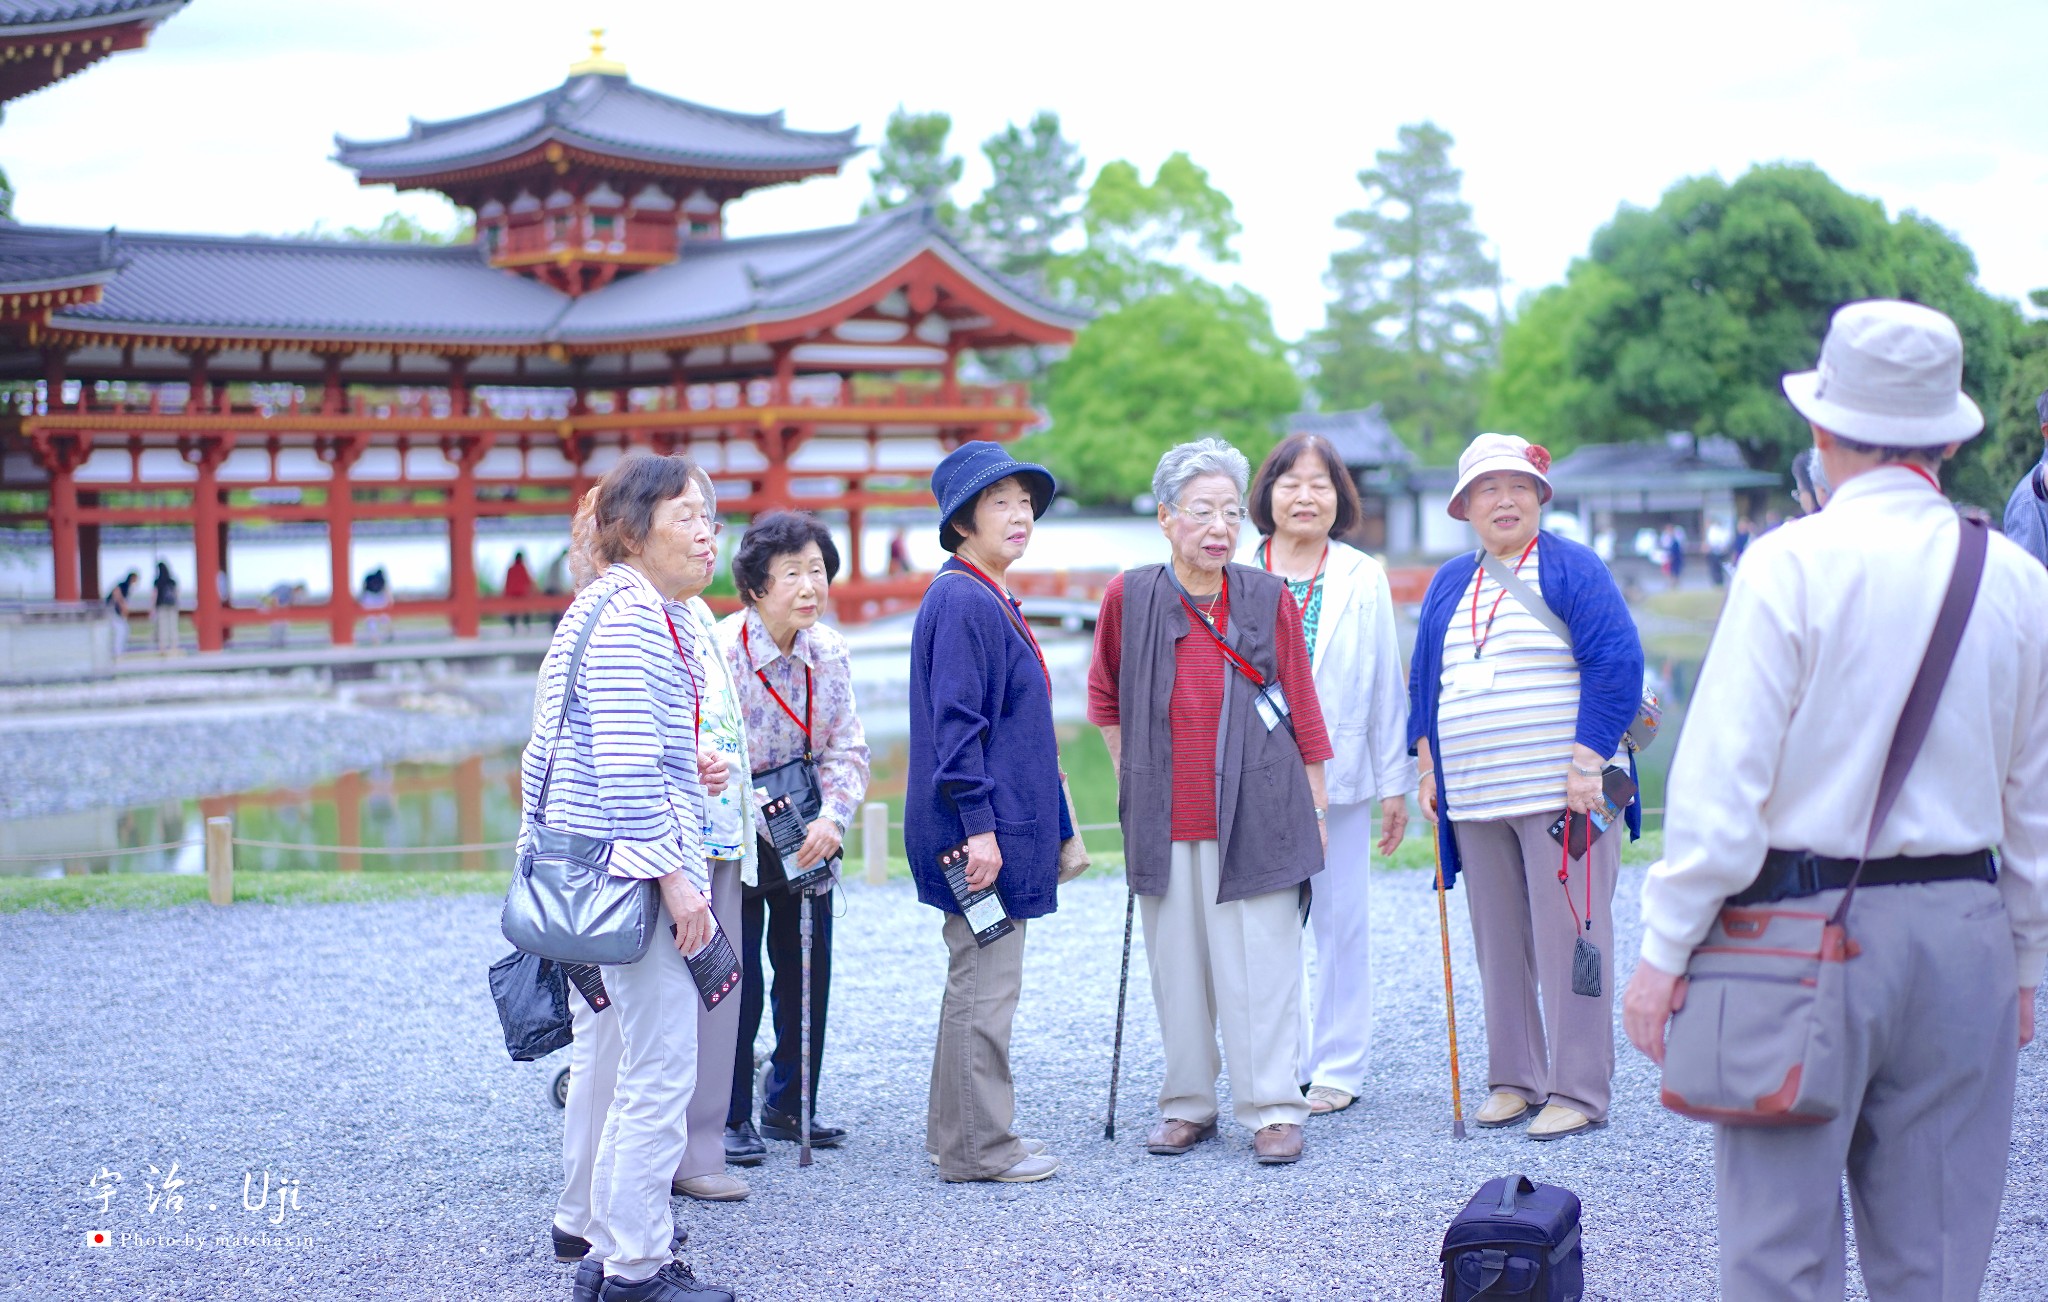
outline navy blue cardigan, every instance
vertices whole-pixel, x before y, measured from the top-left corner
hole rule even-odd
[[[1605,563],[1589,548],[1546,531],[1538,534],[1538,563],[1543,599],[1571,630],[1573,655],[1580,669],[1580,702],[1574,741],[1604,757],[1613,755],[1635,718],[1643,689],[1644,654],[1631,614]],[[1437,571],[1422,603],[1410,674],[1409,754],[1416,754],[1418,741],[1427,735],[1436,772],[1440,848],[1446,885],[1453,885],[1461,864],[1449,814],[1437,725],[1444,641],[1457,606],[1479,565],[1476,552],[1451,559]],[[1631,840],[1640,836],[1641,808],[1637,798],[1625,813]]]
[[[1059,761],[1048,687],[1036,654],[1001,606],[1004,600],[953,559],[941,571],[960,571],[961,578],[934,578],[920,605],[913,634],[909,696],[910,733],[905,805],[905,844],[921,901],[953,914],[960,911],[936,861],[938,854],[974,834],[994,831],[1003,861],[996,888],[1010,917],[1029,919],[1055,911],[1059,844],[1073,832],[1059,781]]]

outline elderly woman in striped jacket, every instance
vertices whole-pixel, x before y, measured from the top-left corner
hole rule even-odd
[[[1475,529],[1483,549],[1441,567],[1424,598],[1410,674],[1409,746],[1418,755],[1423,815],[1438,821],[1445,884],[1464,874],[1485,1003],[1491,1094],[1475,1118],[1485,1128],[1514,1125],[1540,1106],[1528,1137],[1547,1141],[1606,1124],[1614,1065],[1612,1022],[1612,898],[1619,869],[1619,829],[1598,837],[1583,855],[1571,858],[1549,829],[1569,810],[1571,845],[1583,848],[1587,816],[1603,806],[1603,774],[1611,764],[1630,765],[1621,745],[1642,697],[1643,655],[1635,626],[1610,572],[1591,549],[1540,529],[1541,507],[1550,498],[1547,451],[1512,435],[1480,434],[1463,454],[1448,511]],[[1574,993],[1573,955],[1581,936],[1599,951],[1599,994]],[[1544,610],[1534,610],[1497,576],[1505,572]],[[1626,818],[1631,835],[1639,830],[1639,811],[1631,802]],[[1560,620],[1569,642],[1551,630]]]

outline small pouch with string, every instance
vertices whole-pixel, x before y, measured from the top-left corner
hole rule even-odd
[[[1577,995],[1598,999],[1603,993],[1601,952],[1587,937],[1592,928],[1592,875],[1590,853],[1593,831],[1591,815],[1585,815],[1587,834],[1583,843],[1586,884],[1586,910],[1582,919],[1569,889],[1570,841],[1569,831],[1572,815],[1568,809],[1564,817],[1567,834],[1561,842],[1561,861],[1558,877],[1575,921],[1575,942],[1572,967],[1571,989]]]

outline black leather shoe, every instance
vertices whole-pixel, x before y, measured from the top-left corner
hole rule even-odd
[[[801,1142],[800,1119],[763,1107],[759,1133],[765,1137],[793,1143]],[[811,1122],[810,1141],[813,1148],[828,1148],[837,1146],[847,1136],[846,1128],[821,1124],[814,1115]]]
[[[746,1167],[758,1165],[764,1160],[766,1153],[765,1142],[750,1120],[725,1127],[723,1138],[725,1160],[732,1165]]]
[[[601,1288],[604,1279],[602,1261],[586,1256],[576,1267],[572,1283],[572,1302],[600,1302]]]
[[[591,1246],[586,1239],[569,1233],[551,1224],[550,1228],[555,1257],[558,1262],[580,1261],[586,1258]]]
[[[599,1295],[601,1302],[737,1302],[732,1290],[699,1282],[684,1263],[675,1260],[646,1280],[630,1284],[616,1277],[605,1277]]]

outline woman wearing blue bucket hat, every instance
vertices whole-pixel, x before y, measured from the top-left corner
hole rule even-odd
[[[1014,1096],[1008,1045],[1020,988],[1027,921],[1054,912],[1060,846],[1073,827],[1062,789],[1046,661],[1004,581],[1057,490],[1052,475],[1041,466],[1019,462],[993,441],[973,441],[951,452],[931,475],[942,547],[953,554],[927,590],[915,623],[910,670],[910,744],[904,837],[921,901],[942,910],[950,964],[935,1053],[928,1113],[927,1146],[945,1181],[1041,1181],[1059,1169],[1042,1142],[1013,1135]],[[993,886],[1013,929],[982,944],[962,913],[939,861],[941,854],[964,844],[969,889]]]

